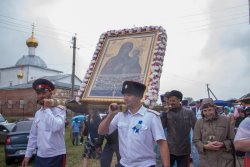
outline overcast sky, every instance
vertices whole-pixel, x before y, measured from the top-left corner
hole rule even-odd
[[[184,93],[184,97],[191,97],[196,100],[202,98],[207,97],[206,84],[209,84],[209,86],[218,99],[223,99],[238,98],[245,94],[250,92],[250,32],[248,0],[222,0],[218,1],[214,0],[190,0],[186,1],[180,0],[156,0],[152,1],[146,0],[128,0],[124,1],[116,0],[107,0],[103,1],[93,0],[89,1],[77,0],[5,0],[1,0],[0,3],[0,68],[5,67],[12,66],[24,55],[28,55],[28,49],[25,43],[26,39],[30,37],[32,29],[31,24],[35,22],[35,36],[40,43],[36,50],[36,55],[41,57],[47,64],[49,68],[60,70],[67,74],[72,72],[72,55],[71,40],[75,33],[77,34],[77,47],[81,48],[77,50],[76,59],[76,74],[82,80],[84,76],[93,54],[100,35],[109,30],[116,30],[126,28],[131,28],[137,26],[163,26],[166,30],[168,37],[166,53],[163,66],[163,70],[161,78],[160,94],[173,89],[179,90]]]

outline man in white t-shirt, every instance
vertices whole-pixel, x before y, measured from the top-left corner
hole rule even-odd
[[[98,133],[102,135],[109,133],[110,135],[114,130],[118,129],[119,141],[119,146],[121,158],[120,163],[120,167],[156,167],[156,155],[154,149],[155,141],[159,146],[160,152],[162,160],[163,167],[169,167],[170,163],[168,145],[164,133],[160,118],[159,113],[153,110],[148,109],[141,104],[141,100],[143,96],[146,86],[140,83],[132,81],[124,81],[122,88],[122,93],[124,96],[124,103],[128,106],[128,110],[124,112],[119,112],[118,107],[116,103],[111,104],[109,108],[109,113],[99,126]]]

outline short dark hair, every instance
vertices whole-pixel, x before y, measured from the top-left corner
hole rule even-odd
[[[166,93],[165,91],[164,97],[168,97],[168,96],[170,92],[168,90]]]
[[[187,106],[188,104],[188,100],[182,100],[182,102],[181,102],[183,106]]]
[[[173,90],[170,92],[169,93],[167,96],[167,98],[169,98],[173,96],[177,97],[180,101],[182,100],[183,96],[183,95],[180,91],[176,90]]]

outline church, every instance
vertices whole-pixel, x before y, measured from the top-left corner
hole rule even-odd
[[[41,78],[47,79],[53,82],[55,86],[56,90],[53,96],[54,98],[65,99],[70,99],[71,94],[72,82],[72,74],[63,74],[63,72],[58,70],[49,68],[44,60],[35,54],[35,50],[38,45],[38,41],[34,35],[34,29],[31,36],[26,40],[26,44],[28,47],[28,55],[24,55],[17,61],[15,65],[10,67],[0,68],[0,113],[4,115],[15,116],[33,116],[37,109],[36,99],[36,95],[32,88],[32,84],[36,79]],[[82,82],[77,76],[74,76],[75,83],[74,90],[75,95],[79,89]]]

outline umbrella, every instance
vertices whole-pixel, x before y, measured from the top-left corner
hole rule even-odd
[[[83,115],[79,115],[75,116],[71,118],[71,122],[75,122],[75,119],[78,119],[78,122],[81,123],[82,123],[83,120],[84,122],[85,116]]]
[[[237,99],[235,98],[231,98],[225,101],[232,103],[237,103]]]
[[[214,100],[214,104],[218,106],[224,106],[222,107],[226,106],[230,106],[231,104],[232,103],[222,100]]]

